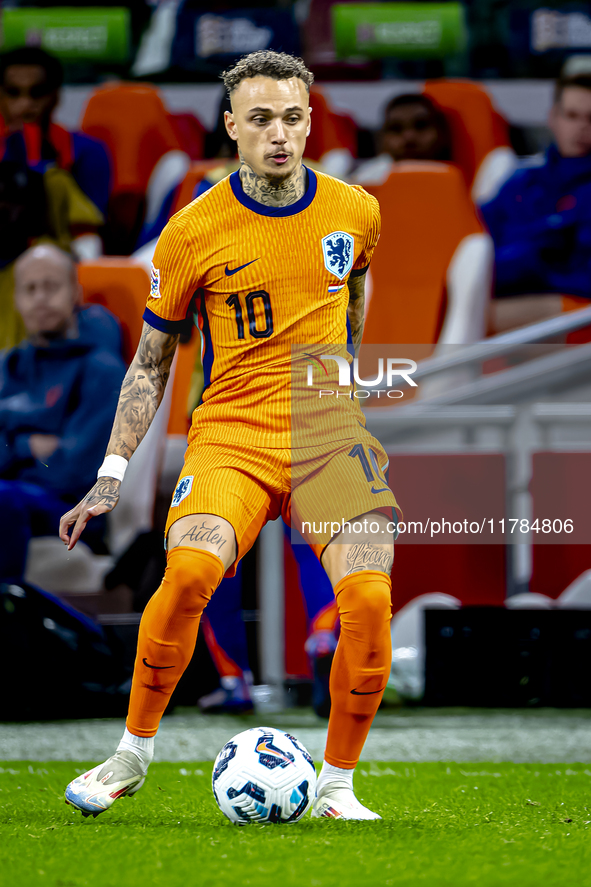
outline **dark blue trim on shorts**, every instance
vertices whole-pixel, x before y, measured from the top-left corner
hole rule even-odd
[[[305,167],[307,173],[308,183],[307,188],[303,196],[297,201],[289,206],[281,207],[270,207],[262,204],[245,194],[238,170],[230,175],[230,183],[235,197],[241,204],[250,210],[260,215],[279,217],[287,217],[295,215],[303,211],[310,205],[316,194],[317,188],[317,177],[313,170]]]
[[[159,316],[146,307],[143,314],[143,320],[151,326],[161,332],[174,334],[182,332],[186,326],[186,320],[168,320]]]

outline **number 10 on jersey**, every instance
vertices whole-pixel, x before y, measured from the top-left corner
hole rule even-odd
[[[269,293],[263,290],[249,292],[245,299],[249,333],[252,338],[259,339],[267,338],[273,334],[273,315]],[[243,308],[239,295],[235,293],[226,299],[226,303],[234,310],[237,329],[237,339],[246,339]],[[255,308],[256,300],[261,300],[264,312],[265,325],[263,329],[258,329]]]

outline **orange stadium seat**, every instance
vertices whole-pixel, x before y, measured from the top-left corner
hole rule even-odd
[[[129,259],[114,257],[107,257],[92,261],[82,262],[79,266],[79,280],[82,287],[84,301],[103,305],[118,318],[122,326],[124,359],[129,364],[134,355],[140,338],[143,322],[142,317],[150,284],[149,276],[143,267]],[[195,329],[190,342],[179,346],[172,388],[172,396],[168,424],[168,435],[186,435],[189,427],[188,402],[193,370],[196,362],[200,338]]]
[[[355,157],[357,153],[357,143],[356,128],[353,120],[345,115],[337,114],[331,110],[326,98],[319,89],[313,87],[310,92],[310,106],[312,110],[312,122],[311,131],[306,143],[305,156],[311,160],[318,161],[328,152],[337,149],[347,149]]]
[[[437,342],[444,321],[446,302],[446,274],[454,253],[464,238],[483,231],[459,170],[450,164],[408,161],[397,163],[385,184],[366,188],[380,201],[382,217],[382,232],[371,266],[373,287],[365,324],[363,340],[365,344],[398,343],[428,344]]]
[[[151,173],[159,158],[168,151],[182,149],[158,91],[150,85],[117,82],[98,87],[90,97],[82,120],[81,129],[89,135],[102,140],[109,148],[113,162],[113,193],[144,193]]]
[[[129,254],[134,248],[142,226],[145,210],[145,196],[150,176],[159,160],[170,151],[181,151],[181,145],[158,91],[153,86],[118,82],[98,87],[90,97],[80,126],[84,132],[103,141],[109,149],[113,165],[113,186],[111,194],[105,240],[107,252],[123,255]]]
[[[461,168],[468,186],[471,187],[483,161],[494,149],[510,147],[507,125],[503,118],[494,108],[490,98],[481,87],[471,81],[460,81],[437,80],[426,82],[424,90],[424,94],[436,103],[444,112],[449,124],[451,134],[453,159]]]
[[[203,158],[206,131],[202,124],[194,114],[177,112],[179,113],[169,113],[168,117],[179,142],[181,149],[194,161]]]
[[[206,175],[211,170],[224,165],[228,161],[217,159],[202,160],[192,163],[184,179],[178,189],[172,205],[171,215],[177,212],[192,201],[195,188]]]
[[[91,261],[82,261],[78,267],[79,280],[83,291],[83,301],[102,305],[118,317],[122,327],[124,357],[128,364],[133,357],[139,341],[143,324],[142,317],[150,284],[149,276],[143,267],[126,258],[105,257]]]

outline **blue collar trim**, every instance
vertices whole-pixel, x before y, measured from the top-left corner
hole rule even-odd
[[[238,170],[230,175],[230,182],[234,195],[239,202],[248,209],[260,215],[279,217],[287,217],[295,215],[306,209],[311,203],[315,196],[317,188],[317,176],[311,168],[303,167],[306,169],[308,180],[307,188],[303,196],[297,201],[289,206],[281,207],[270,207],[262,204],[245,194]]]

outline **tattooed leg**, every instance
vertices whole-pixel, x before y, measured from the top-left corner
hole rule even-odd
[[[357,535],[347,530],[333,539],[324,552],[323,563],[333,584],[340,619],[341,631],[330,674],[331,707],[324,762],[347,772],[356,766],[388,680],[392,661],[390,625],[391,619],[391,593],[390,574],[393,558],[393,538],[387,531],[388,518],[382,513],[372,512],[351,520],[351,524],[361,523],[365,529]]]
[[[343,531],[333,538],[322,555],[322,563],[334,587],[344,578],[360,572],[371,571],[378,571],[390,576],[394,554],[393,534],[388,531],[389,518],[381,512],[371,512],[348,521],[352,528]],[[352,529],[353,524],[361,524],[363,528],[360,533],[354,533]],[[373,532],[368,528],[377,524],[379,528],[377,532]]]
[[[167,547],[169,552],[178,547],[190,547],[211,552],[219,557],[222,562],[225,572],[235,560],[237,555],[237,549],[234,529],[228,521],[215,515],[207,514],[196,514],[183,517],[176,521],[169,529]]]

